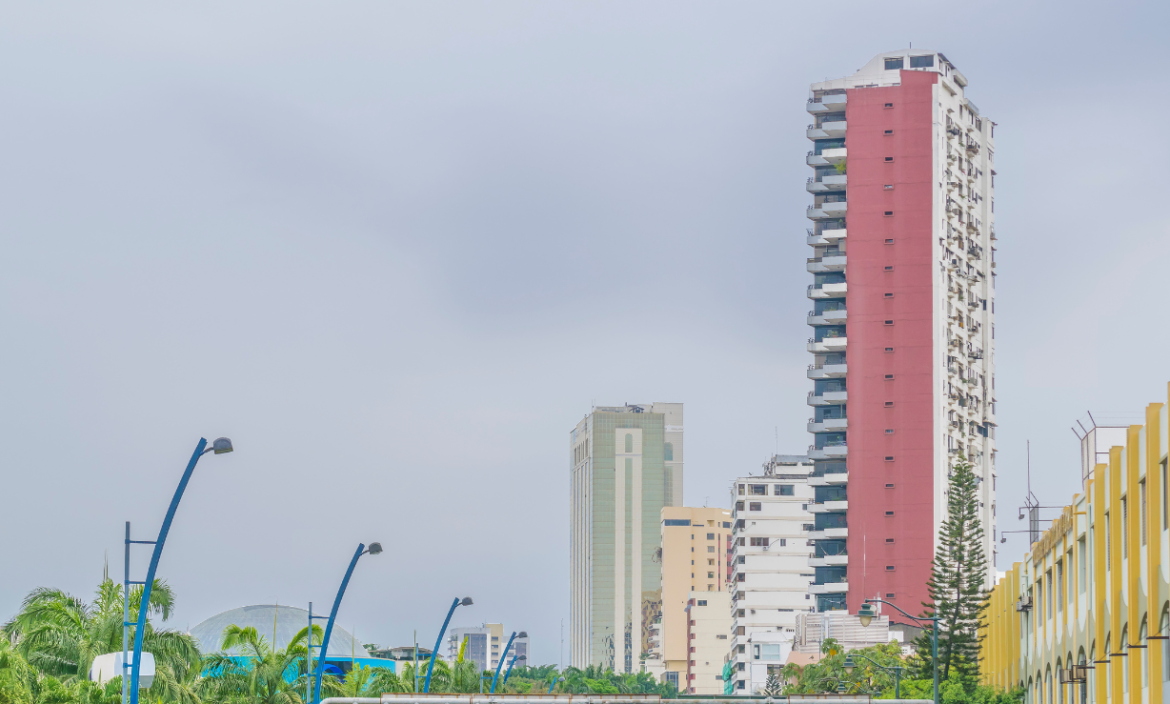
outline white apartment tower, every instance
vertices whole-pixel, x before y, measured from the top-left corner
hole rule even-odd
[[[968,81],[943,54],[925,49],[881,53],[852,76],[811,84],[807,108],[815,122],[808,126],[811,206],[807,209],[811,311],[806,318],[814,334],[809,341],[812,417],[809,422],[817,512],[813,534],[818,562],[813,589],[818,610],[846,609],[854,613],[865,598],[878,596],[916,614],[924,602],[939,525],[945,519],[948,472],[961,455],[973,463],[980,485],[990,580],[994,575],[995,495],[994,313],[995,309],[994,125],[967,96]]]
[[[764,467],[764,475],[737,478],[732,487],[733,514],[732,599],[732,630],[728,660],[724,669],[724,693],[753,695],[764,685],[770,668],[778,673],[792,648],[798,614],[816,608],[808,590],[814,578],[814,550],[808,536],[814,527],[814,489],[808,484],[812,467],[805,456],[776,455]]]

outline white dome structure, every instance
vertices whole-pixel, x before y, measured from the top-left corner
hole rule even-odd
[[[208,618],[190,630],[190,635],[196,639],[200,653],[204,655],[222,652],[220,648],[223,631],[232,624],[242,627],[253,626],[276,650],[284,649],[300,630],[308,626],[308,611],[300,608],[280,605],[252,605],[229,610]],[[370,658],[368,651],[348,632],[335,623],[331,636],[327,654],[327,658]],[[315,623],[323,630],[326,624],[325,620],[314,619]],[[244,655],[243,651],[234,648],[229,654]],[[328,616],[328,612],[314,615]]]

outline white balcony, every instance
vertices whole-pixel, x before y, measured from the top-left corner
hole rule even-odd
[[[837,202],[826,202],[812,205],[806,209],[806,217],[813,220],[824,219],[837,219],[845,217],[847,213],[847,202],[843,201]]]
[[[831,555],[833,556],[815,557],[808,558],[808,566],[813,567],[842,566],[848,564],[848,555]]]
[[[815,150],[808,153],[806,157],[806,164],[813,167],[834,165],[843,162],[847,159],[847,147],[835,147],[837,148],[824,149],[820,154],[816,154]]]
[[[841,459],[847,457],[847,445],[843,444],[827,446],[819,449],[812,447],[808,452],[808,456],[810,460]]]
[[[836,364],[810,365],[807,374],[808,378],[812,379],[843,378],[847,375],[847,363],[838,363]]]
[[[844,111],[846,106],[846,96],[843,92],[842,94],[824,95],[809,99],[806,108],[809,113],[814,114]]]
[[[825,284],[818,288],[811,284],[807,290],[807,297],[811,299],[830,298],[835,298],[844,297],[847,292],[847,285],[846,282]]]
[[[813,391],[809,391],[807,404],[812,406],[821,405],[838,404],[847,402],[847,391],[826,391],[818,395]]]
[[[845,227],[840,229],[822,230],[819,234],[811,230],[807,232],[806,243],[811,246],[832,244],[842,239],[846,238],[847,233]]]
[[[835,473],[833,474],[827,474],[820,476],[810,476],[807,483],[811,486],[823,486],[842,485],[848,483],[848,473]]]
[[[847,418],[831,418],[818,421],[814,419],[810,419],[807,425],[808,432],[813,433],[819,432],[842,431],[848,428]]]
[[[818,258],[814,257],[807,260],[806,268],[809,273],[822,273],[840,271],[844,271],[847,263],[847,258],[845,254],[834,254],[822,256]]]
[[[836,310],[828,310],[818,313],[814,311],[809,312],[806,319],[808,325],[834,325],[845,324],[847,317],[847,312],[844,308]]]
[[[848,501],[828,501],[820,503],[812,503],[808,504],[808,511],[811,513],[823,513],[838,512],[847,510],[848,505]]]
[[[845,137],[847,125],[845,120],[823,121],[819,126],[815,125],[809,125],[806,131],[806,136],[811,140],[834,138],[841,138]]]
[[[848,583],[844,582],[835,583],[819,585],[815,584],[809,584],[809,594],[821,594],[844,593],[848,591]]]
[[[843,539],[848,537],[848,527],[840,527],[838,528],[828,528],[821,530],[810,531],[806,534],[808,539],[813,540]]]
[[[847,186],[847,174],[823,175],[819,181],[811,177],[807,180],[806,187],[807,191],[814,194],[823,192],[844,190]]]
[[[807,346],[808,352],[816,354],[823,354],[833,352],[842,352],[846,350],[847,337],[827,337],[820,341],[810,341]]]

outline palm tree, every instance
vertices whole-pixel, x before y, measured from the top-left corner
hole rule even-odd
[[[227,704],[304,704],[302,695],[309,684],[309,678],[300,672],[300,664],[306,658],[309,627],[302,628],[284,650],[275,650],[253,626],[241,627],[233,624],[224,629],[221,642],[221,652],[204,658],[205,677],[200,682],[199,690],[204,698]],[[330,695],[340,695],[343,687],[334,676],[324,676],[321,688]],[[319,645],[322,633],[319,626],[313,625],[313,642]],[[234,655],[226,651],[234,651],[242,654]]]
[[[95,600],[90,604],[61,590],[42,587],[31,591],[23,601],[19,612],[3,626],[2,632],[15,646],[15,651],[37,672],[54,678],[66,685],[87,679],[89,669],[95,657],[102,654],[122,651],[123,587],[106,576],[98,587]],[[157,677],[152,691],[158,699],[164,697],[170,682],[198,672],[200,657],[194,638],[175,630],[156,630],[148,619],[151,614],[166,622],[174,607],[174,593],[164,581],[155,580],[147,613],[146,629],[143,638],[143,650],[154,655],[157,670],[163,676]],[[130,614],[137,614],[142,602],[142,585],[130,591]],[[190,700],[176,699],[183,704],[196,704]],[[132,625],[130,639],[136,637]]]

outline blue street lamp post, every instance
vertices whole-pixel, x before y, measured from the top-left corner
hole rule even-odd
[[[938,639],[938,630],[939,620],[938,616],[924,617],[915,617],[906,612],[896,605],[881,599],[866,599],[858,612],[859,619],[863,627],[868,627],[876,613],[872,605],[876,603],[886,604],[894,608],[905,616],[922,625],[927,621],[931,622],[933,687],[933,700],[935,704],[939,704]]]
[[[331,634],[341,602],[355,567],[360,557],[367,553],[374,555],[380,554],[382,550],[380,543],[375,542],[370,544],[368,548],[363,544],[359,544],[353,556],[337,593],[324,633],[320,649],[314,689],[313,704],[319,704],[322,679],[324,673],[325,661]]]
[[[514,657],[510,662],[508,667],[505,673],[504,679],[501,685],[502,686],[506,685],[507,680],[509,677],[513,667],[517,661],[521,657]],[[526,657],[523,658],[526,659]]]
[[[554,689],[556,685],[559,681],[563,680],[563,677],[555,677],[549,689],[548,693],[552,695]]]
[[[522,638],[527,638],[527,633],[523,631],[518,633],[513,631],[506,646],[500,657],[495,674],[493,678],[491,688],[488,694],[494,694],[494,692],[500,672],[514,639],[518,636]]]
[[[141,657],[146,618],[149,608],[151,594],[159,561],[177,508],[199,459],[208,452],[213,452],[218,455],[233,452],[233,447],[230,439],[222,437],[215,440],[209,449],[205,438],[201,438],[183,474],[167,511],[157,539],[154,543],[154,549],[145,580],[142,584],[143,590],[137,617],[129,691],[130,704],[138,704]],[[124,630],[130,625],[127,606],[124,610]],[[147,543],[150,541],[130,541],[127,523],[127,559],[130,543]],[[129,598],[128,590],[131,583],[127,578],[125,599]],[[127,666],[123,662],[123,670]]]
[[[464,597],[463,599],[455,598],[449,610],[439,634],[428,666],[423,692],[428,693],[431,680],[432,672],[437,654],[441,644],[443,636],[455,609],[459,606],[469,606],[473,604],[471,597]]]

